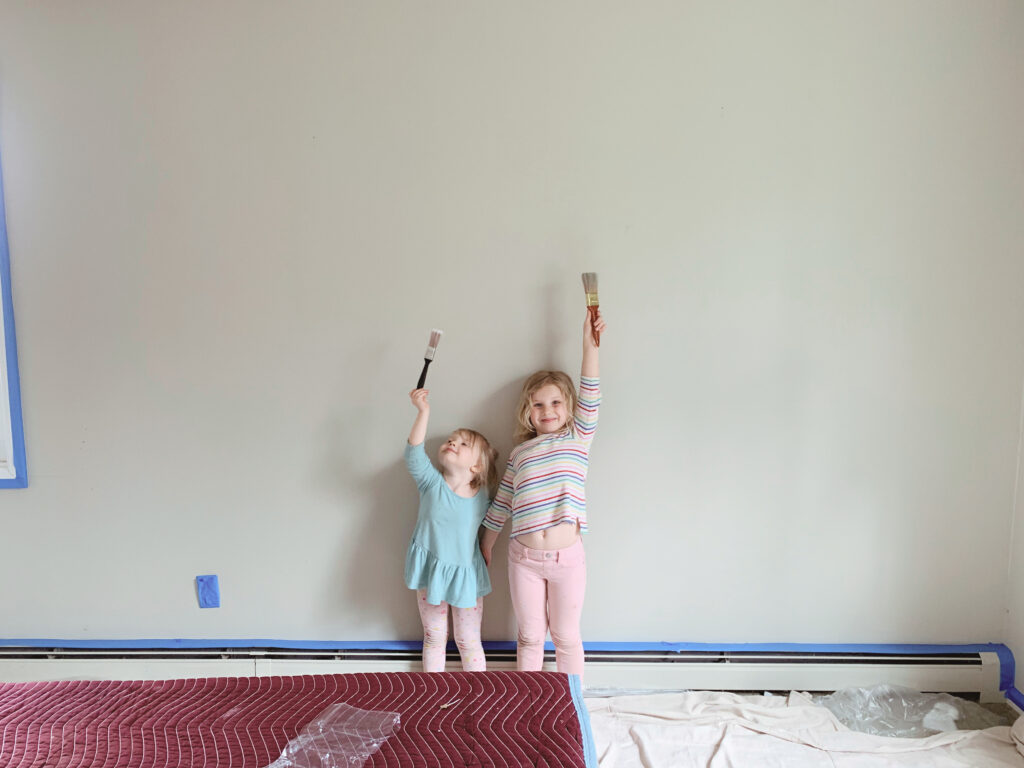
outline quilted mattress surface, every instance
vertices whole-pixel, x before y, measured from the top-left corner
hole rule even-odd
[[[0,766],[23,768],[128,768],[158,766],[259,768],[275,762],[288,742],[330,705],[342,702],[361,709],[400,712],[400,729],[364,762],[366,766],[540,766],[551,768],[595,765],[588,716],[580,695],[578,678],[547,672],[369,673],[283,677],[217,678],[162,681],[73,681],[0,684]]]

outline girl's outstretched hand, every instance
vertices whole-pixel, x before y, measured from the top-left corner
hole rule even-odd
[[[585,317],[583,333],[585,347],[597,348],[598,346],[594,335],[596,331],[599,336],[604,334],[606,324],[601,313],[600,308],[597,308],[596,317],[592,318],[589,308]]]
[[[429,403],[428,398],[429,394],[429,390],[425,389],[414,389],[409,393],[411,401],[418,411],[422,413],[429,411]]]

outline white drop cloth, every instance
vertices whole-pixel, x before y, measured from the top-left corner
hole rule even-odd
[[[876,736],[849,730],[826,708],[815,705],[808,696],[794,691],[787,696],[748,696],[717,692],[691,692],[587,699],[600,768],[850,768],[882,768],[895,767],[960,768],[980,766],[1024,768],[1024,717],[1012,727],[1003,726],[974,731],[956,731],[918,739]]]

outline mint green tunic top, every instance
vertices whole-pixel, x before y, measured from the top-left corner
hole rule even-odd
[[[456,607],[467,608],[475,606],[478,598],[490,593],[491,587],[488,571],[478,545],[478,532],[490,502],[484,487],[472,498],[461,497],[453,492],[427,457],[422,443],[415,446],[406,443],[405,460],[410,473],[416,482],[420,498],[418,517],[405,561],[405,583],[411,589],[425,589],[427,602],[434,605],[444,602]]]

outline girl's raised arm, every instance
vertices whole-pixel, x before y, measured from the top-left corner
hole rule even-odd
[[[409,444],[415,446],[424,443],[429,417],[429,410],[430,408],[428,400],[429,391],[425,389],[415,389],[410,392],[410,398],[412,403],[416,408],[418,412],[410,433],[408,440]]]
[[[599,348],[594,337],[594,331],[602,336],[606,326],[599,308],[593,321],[588,310],[585,316],[583,331],[583,359],[581,369],[582,376],[593,378],[599,378]]]

